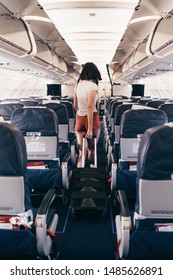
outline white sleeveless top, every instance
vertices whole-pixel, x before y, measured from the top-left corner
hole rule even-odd
[[[76,93],[78,104],[78,108],[77,115],[82,116],[86,116],[87,114],[88,108],[87,110],[88,96],[89,92],[93,90],[98,90],[98,84],[97,86],[94,82],[86,80],[80,80],[76,87]],[[96,103],[98,99],[98,94],[96,94],[96,97],[94,103],[94,112],[97,112],[96,105]]]

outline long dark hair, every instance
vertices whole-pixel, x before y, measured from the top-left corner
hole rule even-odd
[[[102,80],[100,72],[95,64],[91,62],[86,62],[88,63],[84,64],[83,68],[79,77],[78,82],[81,80],[93,80],[97,85],[100,79],[101,80]]]

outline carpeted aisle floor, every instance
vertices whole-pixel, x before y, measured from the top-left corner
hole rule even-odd
[[[74,220],[70,214],[65,232],[59,235],[58,239],[58,243],[59,253],[58,259],[65,260],[111,260],[115,259],[115,251],[116,237],[114,232],[113,234],[110,212],[109,214],[109,209],[104,220],[98,215],[82,216],[78,219]]]
[[[59,216],[62,222],[60,231],[57,228],[58,259],[63,260],[115,260],[116,244],[116,237],[114,221],[114,211],[112,207],[111,199],[108,197],[107,210],[104,220],[101,213],[94,212],[90,212],[80,215],[74,220],[70,210],[63,213],[61,208],[61,213]],[[105,153],[103,147],[103,137],[101,129],[100,138],[98,144],[98,167],[105,167]]]

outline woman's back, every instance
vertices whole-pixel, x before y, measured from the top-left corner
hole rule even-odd
[[[78,102],[78,109],[77,113],[79,116],[83,116],[87,115],[88,96],[88,95],[90,91],[95,90],[97,91],[98,87],[94,82],[86,80],[80,80],[80,81],[77,85],[76,89],[76,93]],[[97,98],[98,100],[98,96],[97,93],[95,98],[94,105],[94,112],[96,112],[97,111],[96,106]]]

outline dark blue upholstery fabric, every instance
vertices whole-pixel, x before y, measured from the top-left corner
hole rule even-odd
[[[121,189],[124,190],[129,191],[136,192],[136,182],[137,172],[135,171],[124,170],[120,170],[117,172],[116,189],[121,190]]]
[[[147,102],[146,105],[153,108],[157,108],[166,101],[160,100],[151,100]]]
[[[146,231],[134,231],[130,239],[130,245],[128,259],[135,260],[172,260],[173,258],[173,242],[172,244],[173,236],[173,232],[166,232]]]
[[[166,114],[168,118],[168,122],[172,122],[173,120],[173,103],[171,104],[172,103],[168,104],[161,104],[159,107],[159,109],[164,111]]]
[[[0,106],[0,113],[3,117],[5,121],[9,121],[13,112],[17,109],[22,108],[23,106],[22,104],[16,103],[1,103]]]
[[[29,182],[27,176],[26,177],[27,158],[25,141],[23,136],[21,132],[16,126],[6,123],[0,123],[0,158],[1,162],[0,167],[0,176],[22,176],[24,177],[25,189],[25,206],[26,210],[31,209],[32,207],[30,196]]]
[[[22,132],[24,136],[28,132],[40,132],[42,137],[43,136],[54,136],[58,135],[58,120],[56,115],[54,111],[50,109],[42,107],[43,108],[37,107],[25,107],[27,108],[18,109],[12,114],[11,119],[11,123],[17,126]]]
[[[110,114],[111,118],[113,118],[115,113],[115,109],[124,102],[118,101],[114,101],[111,105],[111,109]]]
[[[160,126],[152,128],[146,130],[141,139],[138,152],[137,173],[137,198],[135,210],[139,213],[139,194],[138,196],[139,190],[139,179],[158,180],[167,180],[171,179],[171,176],[173,172],[173,128],[166,125],[164,126]]]
[[[61,169],[58,167],[59,168],[41,169],[27,169],[27,177],[28,175],[30,189],[39,190],[46,190],[51,188],[55,188],[61,190],[62,188],[62,178]]]
[[[166,123],[167,122],[167,118],[166,113],[160,110],[150,109],[136,109],[132,110],[128,110],[122,115],[121,124],[121,137],[124,138],[136,138],[138,134],[142,134],[146,131],[145,130],[151,127],[162,125]]]
[[[27,162],[27,158],[25,142],[24,138],[21,132],[17,127],[10,125],[7,123],[2,123],[0,127],[0,157],[1,161],[0,170],[0,176],[23,176],[26,170]]]
[[[61,103],[53,103],[49,102],[51,103],[46,103],[45,106],[50,109],[54,111],[55,112],[58,119],[58,123],[61,124],[68,124],[69,120],[68,110],[67,109],[65,105]]]
[[[161,126],[149,129],[144,133],[141,139],[138,152],[138,162],[137,166],[138,170],[138,177],[143,179],[156,180],[163,180],[170,179],[173,172],[173,128],[166,125],[165,126]]]
[[[63,104],[67,107],[68,113],[68,117],[71,118],[75,118],[75,111],[72,103],[68,101],[62,101],[61,99],[61,104]]]
[[[114,115],[115,125],[120,125],[121,119],[121,118],[123,114],[126,110],[130,110],[131,109],[133,104],[122,104],[118,106],[115,111]]]
[[[29,230],[13,230],[1,229],[0,232],[0,259],[28,259],[36,259],[38,255],[37,251],[36,240],[35,235]]]
[[[28,132],[40,132],[42,136],[57,136],[57,159],[59,156],[59,152],[58,129],[58,119],[56,113],[51,109],[44,107],[28,107],[20,109],[15,111],[11,118],[11,122],[18,126],[21,130],[24,135]],[[27,174],[27,181],[29,185],[30,189],[39,190],[43,190],[51,188],[56,188],[61,189],[62,185],[61,178],[61,170],[57,162],[53,160],[46,161],[42,160],[47,164],[48,168],[44,169],[27,169],[26,176]]]

